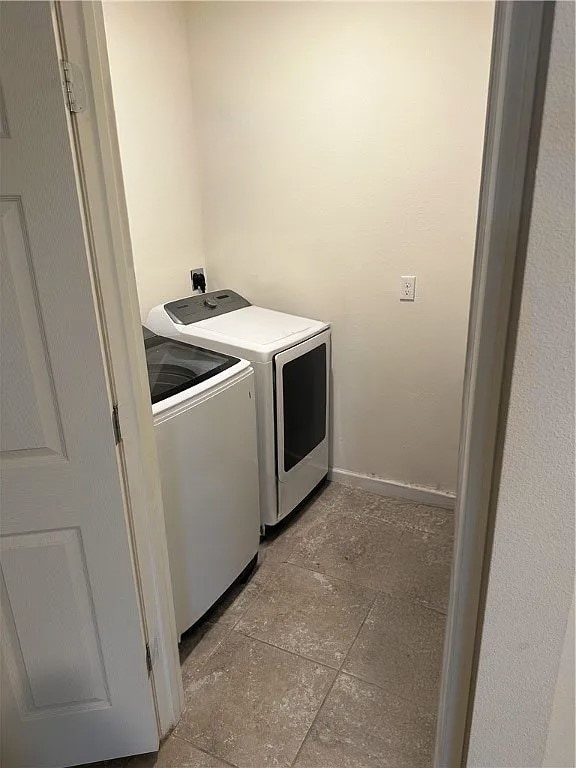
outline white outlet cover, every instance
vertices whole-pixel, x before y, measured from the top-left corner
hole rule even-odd
[[[415,290],[416,276],[412,275],[405,275],[401,276],[400,293],[400,301],[415,301]]]

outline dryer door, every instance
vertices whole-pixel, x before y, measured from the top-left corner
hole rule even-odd
[[[279,483],[279,519],[292,510],[315,486],[328,472],[328,438],[330,331],[328,330],[275,356],[277,447],[277,468]]]

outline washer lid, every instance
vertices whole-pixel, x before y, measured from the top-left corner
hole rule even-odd
[[[233,367],[241,362],[238,358],[184,343],[157,335],[143,326],[145,349],[151,400],[153,405],[198,385]]]
[[[222,338],[222,341],[239,344],[276,345],[288,338],[308,331],[315,332],[322,324],[317,321],[287,314],[255,306],[251,306],[196,323],[195,328],[207,331]]]

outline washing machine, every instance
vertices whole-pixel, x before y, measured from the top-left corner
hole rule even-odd
[[[144,329],[144,339],[160,473],[176,622],[179,636],[197,621],[237,579],[248,572],[256,562],[260,538],[260,526],[254,372],[249,362],[236,357],[161,337]]]
[[[292,315],[252,305],[248,300],[231,290],[222,290],[193,296],[157,306],[149,312],[147,326],[161,335],[230,355],[236,355],[250,361],[255,371],[258,442],[260,510],[262,528],[275,525],[299,505],[328,474],[329,434],[331,331],[328,323]]]

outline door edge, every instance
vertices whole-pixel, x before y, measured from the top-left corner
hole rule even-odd
[[[89,3],[62,3],[57,0],[53,2],[63,54],[82,68],[87,98],[87,111],[71,115],[75,152],[82,177],[84,206],[93,244],[93,272],[104,355],[115,403],[119,404],[119,415],[123,438],[118,447],[125,491],[127,523],[131,539],[135,577],[140,599],[144,655],[148,646],[156,649],[150,676],[160,739],[177,723],[184,706],[184,696],[178,650],[158,463],[154,436],[136,285],[116,128],[102,4],[99,0]]]
[[[513,361],[506,356],[513,350],[516,328],[514,314],[521,283],[542,109],[542,97],[549,55],[554,3],[538,0],[529,4],[517,0],[507,3],[496,3],[483,161],[473,275],[462,409],[456,508],[456,530],[441,677],[434,760],[434,768],[459,768],[466,765],[483,618],[483,600],[489,575],[490,546],[499,484],[499,454],[503,443],[508,402],[506,383]]]

